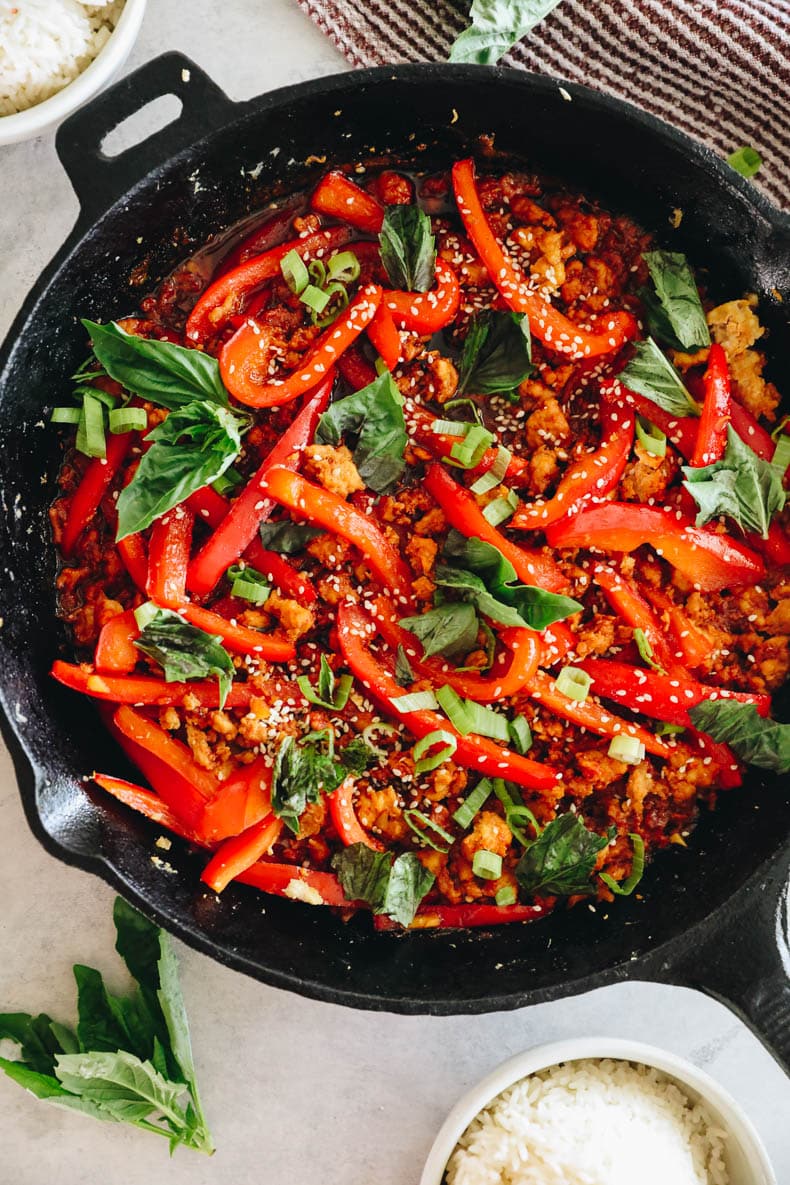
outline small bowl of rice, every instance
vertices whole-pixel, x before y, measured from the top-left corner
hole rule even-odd
[[[586,1038],[543,1046],[518,1056],[505,1063],[459,1101],[441,1128],[424,1168],[419,1185],[778,1185],[759,1135],[737,1102],[710,1077],[672,1053],[635,1042],[604,1038]]]
[[[53,127],[103,89],[123,65],[137,37],[147,0],[24,0],[0,0],[0,146],[32,138]]]

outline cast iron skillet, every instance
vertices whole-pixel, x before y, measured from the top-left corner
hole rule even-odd
[[[787,939],[788,785],[750,774],[744,789],[723,796],[719,811],[703,819],[689,846],[658,858],[645,877],[642,894],[604,909],[577,908],[529,926],[502,927],[492,932],[418,932],[404,936],[372,934],[365,918],[344,926],[325,911],[231,887],[220,899],[198,888],[202,861],[176,840],[166,857],[172,873],[153,864],[155,828],[88,791],[80,778],[95,768],[124,773],[125,761],[99,726],[92,704],[53,683],[46,672],[65,638],[54,620],[54,562],[46,515],[59,458],[56,433],[43,426],[44,408],[64,400],[70,375],[86,353],[78,315],[104,320],[130,311],[142,293],[128,284],[131,270],[147,255],[152,283],[190,251],[176,228],[186,228],[196,245],[279,190],[299,189],[332,162],[372,161],[385,153],[422,167],[444,165],[493,130],[499,151],[555,174],[637,218],[712,272],[714,297],[759,292],[776,369],[790,374],[790,223],[709,152],[644,113],[585,89],[514,71],[427,65],[369,70],[311,82],[234,105],[192,62],[170,53],[139,69],[67,121],[58,134],[57,149],[82,205],[75,228],[26,301],[0,357],[0,488],[5,512],[0,546],[7,569],[0,594],[0,681],[6,729],[30,826],[50,853],[103,877],[151,916],[197,948],[268,983],[336,1003],[408,1013],[469,1013],[516,1007],[635,977],[700,987],[729,1003],[790,1067],[790,947]],[[174,92],[184,103],[179,120],[118,158],[107,158],[100,146],[110,128],[154,98]],[[667,220],[677,207],[684,213],[674,233]]]

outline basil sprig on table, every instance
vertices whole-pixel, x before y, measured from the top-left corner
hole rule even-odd
[[[515,873],[520,885],[526,892],[541,896],[566,896],[591,893],[591,879],[598,853],[608,846],[616,832],[613,826],[602,836],[588,829],[578,815],[568,812],[549,822],[535,840],[529,844],[516,867]]]
[[[670,414],[679,417],[699,414],[700,409],[687,390],[678,373],[651,337],[634,345],[632,358],[616,377],[625,387],[644,396]]]
[[[660,250],[643,253],[654,289],[643,289],[640,294],[646,309],[650,331],[672,348],[693,352],[710,346],[710,335],[700,297],[691,267],[684,254]]]
[[[419,905],[434,883],[435,875],[427,870],[413,852],[403,853],[393,860],[391,852],[377,852],[361,842],[345,848],[333,856],[332,863],[347,899],[351,901],[365,901],[374,913],[386,915],[406,927],[413,921]]]
[[[186,1013],[178,979],[177,963],[168,937],[120,898],[115,899],[116,948],[138,984],[130,995],[116,996],[108,991],[99,972],[83,965],[73,967],[78,989],[78,1022],[76,1031],[41,1014],[12,1013],[0,1014],[0,1036],[20,1045],[20,1059],[0,1058],[0,1069],[39,1099],[106,1121],[124,1122],[167,1139],[172,1151],[180,1145],[211,1154],[215,1149],[203,1114],[196,1081]]]
[[[555,8],[560,0],[472,0],[469,16],[470,24],[452,44],[449,61],[493,65]]]
[[[785,724],[761,717],[753,705],[727,699],[709,699],[688,710],[695,728],[712,736],[714,740],[728,744],[744,762],[778,773],[790,773],[790,724]]]
[[[311,732],[299,739],[289,736],[282,741],[275,762],[272,786],[272,810],[294,834],[299,835],[299,818],[309,804],[318,802],[322,794],[329,794],[336,790],[348,775],[361,773],[370,765],[375,754],[362,738],[356,738],[336,754],[332,732],[328,729],[318,732]]]
[[[188,623],[177,613],[167,610],[159,610],[145,626],[134,643],[140,651],[156,661],[163,669],[165,680],[169,682],[179,682],[216,676],[219,684],[219,707],[223,707],[231,686],[235,670],[231,656],[223,647],[218,637]]]
[[[408,440],[403,411],[403,399],[389,372],[385,371],[360,391],[334,402],[319,420],[315,438],[317,442],[337,445],[345,434],[357,434],[357,442],[353,452],[354,462],[361,478],[367,487],[377,492],[386,492],[399,480],[405,467],[404,452]]]
[[[472,321],[465,339],[458,366],[459,379],[458,388],[459,395],[468,390],[475,394],[490,394],[512,391],[533,372],[529,321],[525,315],[506,311],[490,310],[479,314]]]
[[[170,415],[146,437],[155,443],[143,456],[132,480],[118,495],[118,540],[141,530],[200,488],[220,478],[241,451],[241,436],[249,422],[248,417],[230,411],[217,360],[201,351],[166,342],[149,340],[127,333],[117,323],[101,324],[82,320],[91,337],[94,353],[106,373],[130,392],[169,411]]]
[[[387,207],[379,237],[381,259],[393,288],[416,292],[426,292],[433,286],[436,259],[435,238],[431,229],[430,217],[416,204],[398,204]]]
[[[722,515],[731,517],[744,532],[756,532],[766,539],[772,517],[783,509],[786,499],[781,472],[776,466],[758,456],[729,425],[727,431],[727,444],[725,454],[721,460],[710,465],[698,467],[683,466],[684,485],[694,498],[699,509],[695,524],[700,526]]]

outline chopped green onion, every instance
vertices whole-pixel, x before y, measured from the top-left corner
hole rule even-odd
[[[134,611],[134,617],[137,625],[141,632],[155,619],[160,610],[153,602],[149,601],[137,607]]]
[[[109,431],[114,434],[121,434],[131,431],[142,431],[146,429],[148,420],[147,413],[144,408],[128,406],[109,410]]]
[[[463,699],[448,685],[444,685],[436,691],[436,699],[452,724],[461,735],[465,735],[473,730],[471,716],[469,709],[469,701]]]
[[[502,857],[498,854],[485,849],[480,849],[474,853],[472,864],[473,874],[482,879],[491,880],[497,880],[502,875]]]
[[[343,309],[349,305],[349,296],[344,286],[339,283],[333,283],[326,286],[323,293],[329,297],[328,311],[321,317],[313,316],[314,323],[320,328],[325,328],[335,320]]]
[[[104,424],[104,415],[102,402],[91,395],[86,394],[83,399],[82,412],[78,425],[75,446],[78,451],[88,456],[96,458],[106,458],[106,444]]]
[[[523,829],[528,825],[532,827],[536,836],[540,836],[542,830],[533,813],[524,803],[521,798],[516,799],[504,781],[498,778],[493,780],[493,790],[505,810],[505,820],[514,837],[525,847],[533,842]]]
[[[431,771],[437,768],[453,756],[457,747],[457,737],[445,730],[434,730],[419,739],[413,748],[412,753],[415,760],[415,773],[419,774]],[[444,746],[436,754],[424,756],[429,750],[440,744]]]
[[[237,489],[239,485],[243,484],[244,479],[232,465],[222,474],[211,483],[212,487],[215,491],[223,496],[232,492]]]
[[[626,764],[637,765],[642,761],[645,755],[645,745],[635,737],[623,734],[619,734],[612,739],[607,751],[609,756]]]
[[[300,301],[306,305],[312,312],[319,314],[323,312],[330,300],[330,295],[321,289],[311,284],[309,284],[301,293],[299,297]]]
[[[79,384],[74,389],[73,394],[75,397],[89,395],[97,400],[105,407],[109,409],[114,408],[117,402],[118,397],[100,388],[89,384]]]
[[[280,270],[287,287],[296,295],[300,295],[309,284],[309,274],[306,266],[296,250],[292,248],[283,258],[280,263]]]
[[[359,278],[360,272],[360,264],[357,256],[351,251],[343,251],[334,253],[329,259],[327,269],[327,276],[330,281],[338,281],[344,284],[352,282]]]
[[[776,442],[775,451],[771,463],[783,476],[790,464],[790,436],[785,434],[779,437]]]
[[[468,433],[476,425],[457,421],[437,419],[431,424],[431,429],[434,433],[461,437],[465,437]]]
[[[467,700],[465,705],[469,713],[472,724],[471,731],[479,735],[489,737],[499,741],[508,742],[510,738],[507,719],[496,711],[476,702]]]
[[[624,881],[618,882],[607,873],[599,873],[600,877],[613,893],[620,896],[627,896],[631,894],[642,879],[645,865],[644,852],[644,842],[638,834],[628,833],[633,845],[632,871]]]
[[[353,683],[353,678],[350,674],[346,674],[336,679],[327,659],[326,655],[322,655],[318,680],[317,691],[312,686],[307,676],[299,676],[296,681],[298,686],[304,697],[311,704],[330,710],[341,711],[347,704]]]
[[[523,755],[527,753],[531,747],[533,742],[530,726],[526,718],[522,715],[518,715],[509,724],[508,728],[510,739],[519,754]]]
[[[663,673],[663,669],[659,664],[654,661],[654,651],[644,630],[640,628],[633,629],[633,637],[638,649],[640,656],[647,665],[653,669]]]
[[[390,704],[400,713],[408,713],[426,710],[437,710],[439,706],[437,698],[432,691],[416,692],[397,697],[390,697]]]
[[[318,259],[313,259],[308,265],[308,271],[309,277],[318,288],[323,288],[327,279],[327,272],[326,267],[322,260]]]
[[[790,415],[785,415],[774,428],[770,434],[775,443],[785,434],[790,426]]]
[[[492,433],[477,425],[473,425],[466,434],[463,441],[452,444],[450,456],[461,468],[474,468],[480,461],[487,450],[493,443],[495,438]]]
[[[559,692],[571,699],[581,702],[586,701],[593,680],[586,672],[579,668],[571,666],[567,666],[560,671],[556,680],[556,687]]]
[[[376,721],[366,726],[363,730],[361,735],[368,747],[375,754],[382,759],[387,756],[386,750],[375,744],[370,738],[376,732],[388,735],[397,735],[398,731],[396,726],[388,722],[380,721]]]
[[[732,153],[726,158],[729,165],[744,178],[748,179],[754,176],[762,166],[762,158],[757,150],[749,146],[743,146]]]
[[[636,416],[636,435],[639,442],[647,452],[658,457],[664,457],[666,453],[667,437],[662,431],[642,416]]]
[[[494,462],[489,470],[480,476],[471,486],[472,493],[483,494],[501,484],[505,476],[512,457],[511,451],[500,444]]]
[[[479,811],[488,799],[492,791],[492,784],[488,778],[483,778],[459,806],[452,816],[457,825],[465,829],[469,827]]]
[[[418,839],[424,844],[436,851],[445,854],[454,841],[453,836],[421,811],[413,809],[403,811],[404,820]],[[439,846],[425,831],[431,831],[444,840],[447,846]],[[417,820],[422,827],[418,827],[412,820]]]
[[[272,588],[268,579],[256,569],[248,566],[232,565],[227,570],[226,576],[231,583],[231,595],[248,601],[257,606],[265,604],[271,594]]]
[[[503,490],[502,494],[484,507],[482,512],[484,517],[491,525],[496,527],[507,521],[514,513],[518,507],[519,499],[513,490]]]
[[[81,408],[75,407],[54,407],[50,417],[51,422],[55,423],[74,424],[79,423],[82,413]]]
[[[655,735],[660,737],[663,736],[670,736],[679,734],[685,732],[685,727],[667,722],[660,722],[655,728]]]
[[[505,885],[498,889],[495,895],[495,901],[498,906],[509,906],[515,904],[517,899],[516,891],[512,885]]]

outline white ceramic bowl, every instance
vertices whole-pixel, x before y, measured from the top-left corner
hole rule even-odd
[[[431,1149],[419,1185],[442,1185],[446,1165],[459,1139],[475,1116],[492,1102],[496,1096],[530,1074],[561,1063],[590,1058],[624,1060],[655,1067],[677,1083],[692,1101],[703,1100],[714,1122],[728,1133],[725,1158],[730,1177],[730,1185],[777,1185],[776,1178],[758,1134],[738,1103],[717,1082],[690,1063],[667,1051],[643,1043],[602,1037],[574,1039],[545,1045],[516,1056],[499,1067],[460,1099],[443,1124]]]
[[[139,33],[147,0],[126,0],[117,25],[97,56],[81,74],[53,96],[21,112],[0,116],[0,146],[36,137],[57,124],[84,104],[108,84],[124,64]]]

